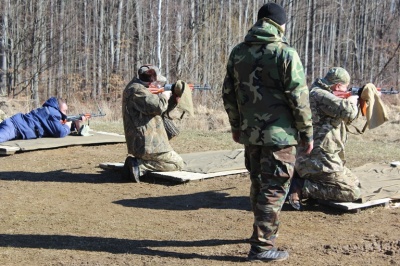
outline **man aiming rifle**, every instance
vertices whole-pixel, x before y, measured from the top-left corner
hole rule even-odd
[[[169,142],[170,137],[165,126],[166,120],[164,114],[168,112],[177,105],[177,98],[180,98],[180,104],[185,101],[187,96],[191,102],[191,91],[185,89],[184,82],[178,81],[176,82],[173,90],[160,91],[160,89],[165,87],[166,79],[160,72],[159,68],[153,65],[145,64],[138,69],[138,76],[133,78],[127,85],[123,91],[122,104],[122,109],[124,128],[128,154],[124,164],[124,175],[128,178],[135,182],[140,182],[140,178],[144,177],[146,173],[157,171],[178,171],[182,169],[184,165],[183,159],[174,151]],[[149,86],[156,81],[160,86]],[[188,112],[191,113],[193,106],[191,105]]]
[[[365,85],[362,90],[358,91],[359,95],[349,95],[347,88],[350,82],[350,75],[346,70],[340,67],[332,67],[324,78],[317,78],[310,88],[310,102],[313,120],[314,138],[314,147],[310,154],[301,153],[300,147],[295,166],[296,173],[293,180],[289,194],[289,202],[297,210],[301,210],[301,200],[307,198],[348,202],[355,201],[361,197],[360,183],[358,179],[345,164],[345,146],[347,139],[348,126],[358,117],[358,100],[363,101],[366,108],[365,114],[369,128],[373,128],[385,122],[387,118],[384,107],[380,100],[376,87],[370,83]]]
[[[28,113],[24,114],[22,113],[18,113],[0,123],[0,143],[3,142],[16,139],[33,139],[47,137],[62,138],[68,135],[71,131],[72,121],[66,121],[68,107],[65,101],[61,98],[51,97],[39,108],[35,109]],[[86,121],[86,117],[82,116],[80,121]]]

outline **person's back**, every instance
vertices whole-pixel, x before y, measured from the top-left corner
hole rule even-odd
[[[228,61],[227,72],[232,78],[232,84],[228,84],[224,97],[227,110],[237,108],[230,103],[235,101],[229,99],[229,89],[238,86],[237,97],[240,108],[241,116],[230,116],[230,123],[241,129],[240,143],[248,144],[274,146],[275,145],[297,145],[297,128],[303,129],[311,126],[303,124],[304,118],[310,116],[308,109],[302,109],[299,103],[308,101],[308,91],[301,62],[296,51],[287,44],[279,25],[268,19],[264,19],[257,22],[245,37],[245,41],[234,48]]]
[[[279,227],[279,214],[283,204],[293,175],[296,147],[300,143],[307,147],[307,152],[311,150],[313,145],[311,113],[309,104],[308,89],[301,62],[296,51],[287,44],[283,35],[286,21],[286,14],[282,6],[274,3],[267,3],[261,7],[258,13],[258,20],[253,26],[245,37],[245,41],[234,48],[229,57],[222,95],[225,109],[228,115],[234,141],[243,144],[245,148],[245,165],[250,174],[251,185],[250,190],[250,201],[254,216],[253,233],[249,240],[251,246],[248,256],[248,260],[275,261],[284,260],[289,257],[288,252],[276,250],[275,244]]]

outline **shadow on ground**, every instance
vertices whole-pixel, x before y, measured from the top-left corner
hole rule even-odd
[[[126,207],[130,207],[148,209],[156,209],[182,211],[204,209],[234,209],[246,211],[250,211],[250,202],[248,196],[239,196],[231,197],[229,193],[218,191],[206,191],[198,193],[179,195],[155,197],[150,197],[130,199],[125,199],[114,202],[115,204],[119,204]],[[223,190],[229,190],[228,188]]]
[[[59,182],[82,183],[111,183],[130,182],[130,181],[122,177],[121,173],[115,171],[111,171],[107,172],[101,171],[93,174],[83,173],[71,173],[67,171],[79,169],[81,168],[70,168],[68,169],[62,169],[54,171],[38,173],[32,172],[16,171],[12,171],[0,172],[0,180],[11,181],[17,181],[40,182]]]
[[[110,238],[80,236],[58,235],[22,235],[0,234],[0,246],[11,248],[29,248],[62,250],[64,249],[97,252],[106,252],[116,254],[133,254],[150,256],[173,257],[181,259],[199,259],[223,261],[230,261],[235,262],[244,261],[243,257],[233,256],[198,254],[192,252],[184,253],[160,250],[156,248],[181,247],[179,248],[202,247],[207,247],[245,243],[247,241],[242,239],[238,240],[211,239],[207,240],[187,241],[146,240],[137,240]]]

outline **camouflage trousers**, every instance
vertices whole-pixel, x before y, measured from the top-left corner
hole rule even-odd
[[[343,172],[331,173],[324,173],[318,174],[306,175],[302,193],[303,197],[309,197],[317,199],[340,201],[345,202],[349,202],[357,200],[361,197],[360,183],[358,178],[345,166]]]
[[[148,172],[156,172],[179,171],[183,169],[184,163],[182,158],[179,154],[174,151],[169,151],[171,152],[152,154],[146,154],[138,158],[140,177]]]
[[[272,248],[278,235],[278,230],[280,222],[279,217],[280,212],[283,205],[289,189],[291,179],[293,175],[296,150],[295,146],[277,147],[271,147],[251,145],[245,145],[245,165],[250,174],[251,183],[250,194],[251,207],[254,214],[253,233],[250,239],[250,244],[260,250],[268,250]]]

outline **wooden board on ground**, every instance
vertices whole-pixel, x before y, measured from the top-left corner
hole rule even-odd
[[[248,171],[245,169],[240,169],[238,170],[234,170],[224,171],[209,173],[200,173],[184,171],[159,172],[152,172],[148,175],[176,182],[183,183],[191,181],[200,180],[221,176],[244,173]],[[115,163],[107,162],[99,164],[99,168],[106,170],[122,170],[123,166],[123,163]]]
[[[49,149],[70,146],[83,145],[106,144],[117,143],[121,143],[125,142],[125,136],[119,134],[103,132],[90,131],[91,136],[74,136],[70,135],[63,138],[42,138],[26,140],[18,140],[8,141],[0,144],[0,155],[9,155],[13,154],[17,152],[30,151],[44,149]]]
[[[191,181],[200,180],[217,177],[236,174],[246,173],[247,171],[246,169],[243,169],[239,170],[235,170],[225,171],[210,173],[199,173],[183,171],[165,172],[155,172],[151,173],[151,175],[157,177],[169,180],[171,181],[180,182],[182,183]]]
[[[350,202],[339,202],[324,200],[318,200],[319,203],[325,205],[329,206],[348,211],[357,211],[363,208],[381,205],[388,207],[392,199],[390,198],[382,198],[384,199],[380,199],[368,201],[364,203]]]
[[[184,161],[185,165],[182,171],[164,172],[151,172],[149,175],[173,181],[182,183],[190,181],[199,180],[221,176],[231,175],[235,174],[246,173],[247,171],[244,164],[244,149],[238,149],[236,150],[210,151],[185,154],[180,154]],[[123,163],[117,163],[107,162],[99,164],[99,167],[106,170],[121,170],[123,167]]]

